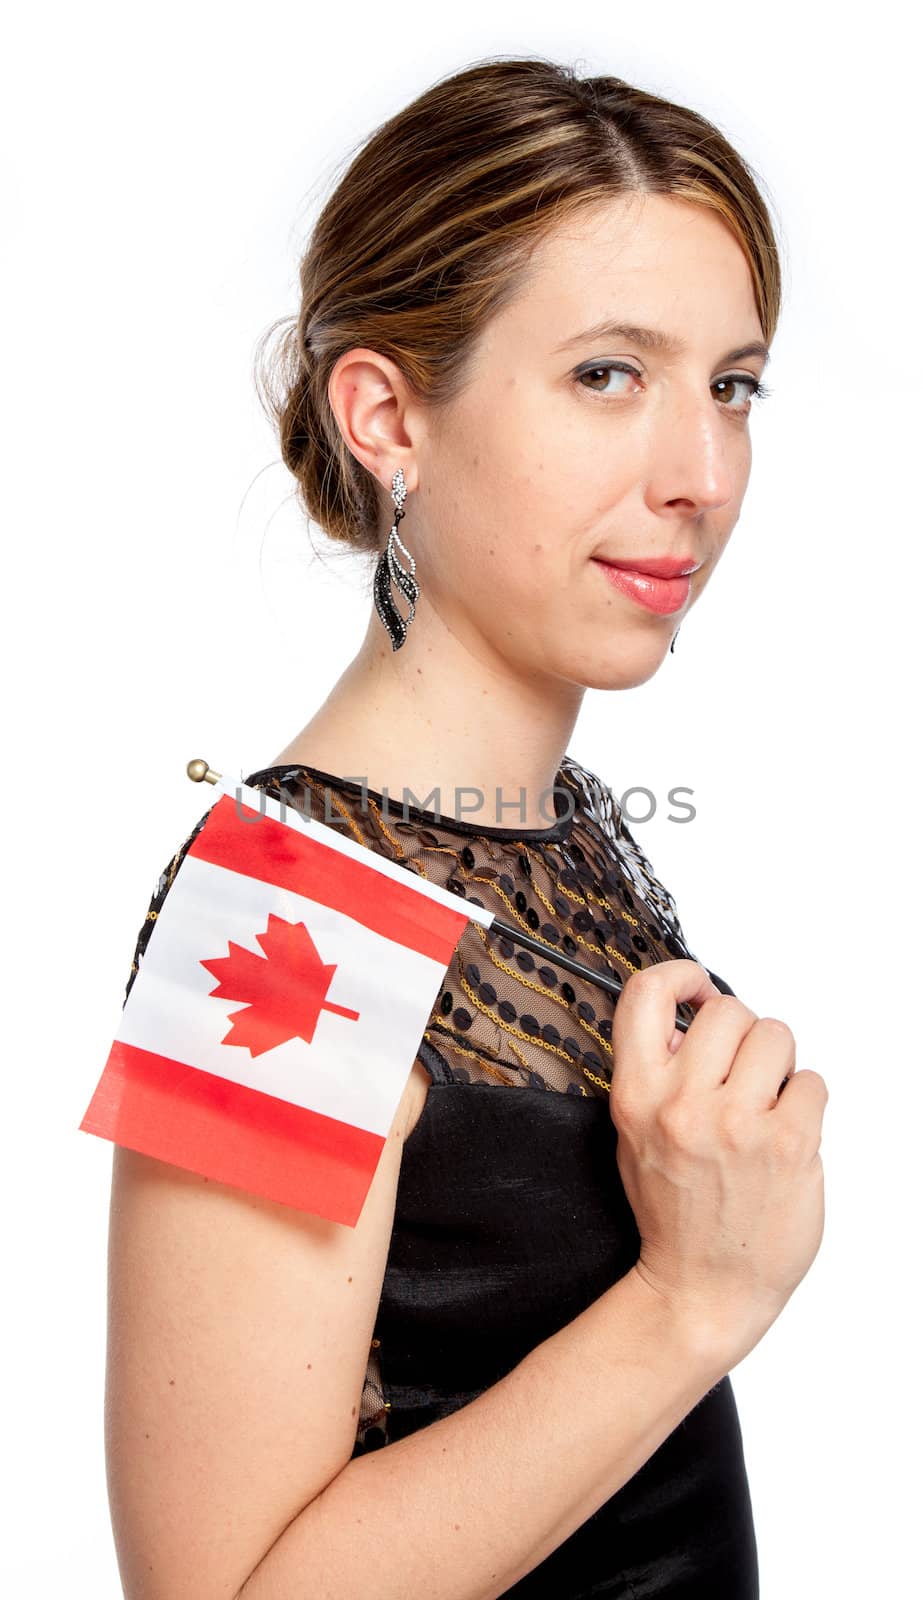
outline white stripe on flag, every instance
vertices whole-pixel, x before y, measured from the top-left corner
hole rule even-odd
[[[421,995],[434,1004],[446,966],[377,934],[347,916],[295,893],[187,856],[162,906],[139,973],[124,1006],[117,1039],[377,1133],[387,1133],[419,1044]],[[324,964],[338,967],[327,992],[330,1002],[361,1012],[358,1021],[321,1008],[311,1043],[295,1037],[253,1057],[248,1047],[222,1042],[230,1029],[229,1015],[246,1007],[247,1000],[211,997],[219,980],[200,962],[229,956],[229,943],[237,944],[266,960],[254,934],[266,932],[270,911],[290,923],[304,923]]]

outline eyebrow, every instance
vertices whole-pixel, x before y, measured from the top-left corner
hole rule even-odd
[[[596,324],[569,338],[555,348],[555,353],[568,349],[579,344],[611,338],[623,339],[641,348],[655,352],[673,355],[683,354],[688,348],[686,341],[660,330],[628,323],[607,320]],[[762,357],[768,365],[770,358],[769,346],[761,341],[753,341],[729,351],[721,358],[722,363],[738,361],[753,356]]]

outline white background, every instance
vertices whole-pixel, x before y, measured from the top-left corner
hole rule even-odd
[[[783,1017],[831,1092],[825,1119],[826,1234],[815,1264],[761,1344],[735,1371],[767,1600],[906,1594],[913,1585],[918,1547],[917,1223],[920,1164],[916,784],[920,515],[918,92],[909,14],[892,2],[855,14],[834,6],[468,4],[447,9],[407,0],[400,6],[23,6],[4,31],[2,156],[6,756],[6,1195],[5,1440],[14,1471],[1,1561],[11,1594],[119,1596],[108,1515],[102,1438],[109,1149],[77,1128],[116,1029],[135,941],[156,877],[211,798],[184,777],[191,756],[240,774],[269,763],[322,700],[360,643],[369,604],[358,567],[304,528],[250,377],[256,340],[272,320],[296,309],[298,252],[337,167],[376,126],[439,77],[490,54],[541,54],[613,74],[690,105],[718,123],[758,171],[781,231],[786,298],[768,379],[774,393],[753,418],[754,468],[742,516],[718,571],[656,678],[630,695],[589,694],[570,750],[620,792],[645,784],[661,802],[637,836],[675,896],[690,944],[758,1013]],[[670,823],[669,786],[694,789],[695,822]]]

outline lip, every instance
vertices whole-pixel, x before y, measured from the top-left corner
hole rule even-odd
[[[681,610],[688,600],[690,591],[690,577],[688,571],[681,575],[660,577],[627,565],[607,562],[597,558],[592,558],[612,587],[657,615],[669,615]],[[674,568],[682,563],[670,561]]]
[[[605,565],[624,570],[639,572],[652,577],[670,579],[686,576],[697,570],[703,564],[692,556],[684,557],[673,557],[666,556],[657,558],[642,558],[638,560],[620,560],[594,557]]]

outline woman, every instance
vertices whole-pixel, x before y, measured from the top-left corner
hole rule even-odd
[[[301,268],[302,303],[264,388],[307,511],[332,538],[376,557],[375,596],[363,645],[328,697],[275,761],[246,780],[292,799],[368,846],[532,931],[548,947],[547,961],[469,922],[423,1039],[357,1228],[340,1227],[117,1148],[113,1179],[107,1443],[115,1535],[128,1600],[435,1595],[447,1600],[516,1596],[751,1597],[758,1593],[756,1539],[730,1371],[763,1336],[814,1259],[824,1226],[820,1134],[827,1087],[816,1072],[794,1072],[794,1040],[784,1022],[758,1017],[688,951],[673,902],[632,838],[607,787],[564,753],[586,689],[628,689],[652,677],[713,571],[739,515],[752,457],[747,421],[779,315],[778,259],[766,208],[747,165],[701,116],[609,77],[586,80],[546,60],[498,59],[441,81],[373,134],[324,206]],[[561,949],[625,983],[615,1012],[600,987],[554,963]],[[165,873],[139,937],[132,976],[176,869],[202,818]]]

